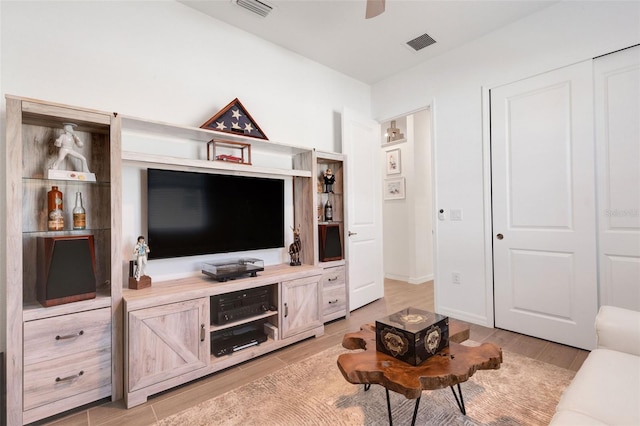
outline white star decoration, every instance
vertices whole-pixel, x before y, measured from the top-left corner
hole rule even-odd
[[[237,129],[242,130],[238,123],[239,122],[232,122],[231,124],[231,128],[233,129]]]
[[[221,130],[223,130],[227,128],[225,124],[223,123],[225,122],[216,122],[216,129]]]
[[[233,118],[239,119],[242,115],[242,113],[241,115],[239,109],[236,109],[232,111],[232,114]]]
[[[246,123],[244,128],[245,132],[250,133],[253,129],[252,125],[250,123]]]

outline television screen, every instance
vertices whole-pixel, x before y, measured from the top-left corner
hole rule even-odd
[[[155,169],[147,169],[148,228],[149,258],[154,259],[284,247],[284,180],[276,179]]]

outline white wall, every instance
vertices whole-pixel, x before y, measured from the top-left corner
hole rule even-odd
[[[415,284],[422,283],[433,279],[432,197],[431,138],[430,111],[426,109],[409,115],[402,122],[406,124],[404,132],[407,142],[383,146],[381,163],[385,165],[387,152],[398,150],[400,154],[401,174],[386,175],[386,170],[382,170],[382,179],[401,177],[406,178],[405,199],[383,201],[384,274],[386,278],[400,280]]]
[[[370,117],[370,87],[318,64],[213,19],[173,1],[133,2],[71,2],[67,1],[21,2],[0,1],[1,49],[0,80],[2,124],[5,119],[5,93],[173,123],[198,127],[237,96],[270,140],[328,151],[341,151],[340,134],[340,111],[346,106]],[[125,214],[139,211],[141,202],[134,186],[140,183],[134,171],[125,173]],[[0,173],[4,189],[5,131],[0,134],[2,157]],[[124,229],[134,234],[140,223],[137,217],[130,224],[124,216]],[[5,243],[0,247],[0,272],[5,270]],[[4,224],[6,208],[2,208],[0,218]],[[149,144],[148,151],[153,152],[157,148]]]
[[[420,109],[434,99],[433,118],[434,132],[436,209],[445,209],[447,220],[436,222],[436,309],[441,313],[482,324],[493,325],[491,262],[491,235],[490,220],[487,121],[483,107],[483,90],[640,43],[640,2],[588,1],[565,1],[407,71],[373,85],[373,103],[374,117],[382,118],[397,116]],[[453,222],[448,219],[451,208],[462,209],[463,220]],[[461,285],[451,284],[452,271],[461,272]]]

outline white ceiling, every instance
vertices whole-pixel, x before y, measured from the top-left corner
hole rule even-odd
[[[372,84],[396,73],[414,66],[444,52],[455,48],[560,1],[514,0],[510,1],[494,0],[386,0],[386,11],[377,17],[365,20],[365,0],[262,0],[275,8],[265,19],[237,5],[234,0],[177,0],[189,7],[251,33],[368,84]],[[437,43],[416,52],[405,43],[427,32]]]

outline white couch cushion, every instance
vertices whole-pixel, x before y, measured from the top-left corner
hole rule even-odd
[[[611,349],[640,356],[640,314],[639,312],[612,306],[602,306],[596,318],[597,348]]]
[[[558,411],[553,417],[550,424],[552,425],[565,426],[607,426],[607,424],[597,420],[585,414],[566,410]]]
[[[640,426],[640,357],[607,349],[597,349],[591,352],[564,393],[557,407],[558,412],[568,410],[588,417],[606,424],[619,426],[628,425]]]

